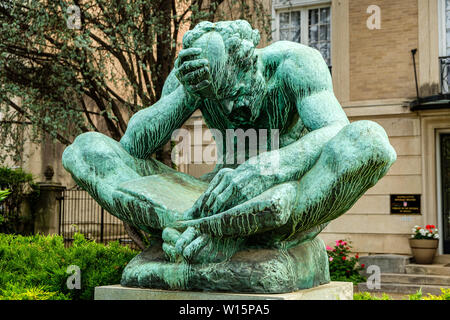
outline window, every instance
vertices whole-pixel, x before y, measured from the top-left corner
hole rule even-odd
[[[440,84],[441,84],[440,93],[450,93],[450,27],[450,0],[441,0],[438,2],[439,14],[439,52]]]
[[[441,55],[446,55],[446,56],[450,55],[450,0],[445,0],[444,3],[444,9],[443,7],[444,15],[443,20],[445,21],[444,25],[445,33],[444,31],[445,36],[444,41],[444,45],[443,52],[441,52]]]
[[[317,7],[294,7],[292,6],[285,8],[276,5],[274,9],[276,17],[275,34],[274,38],[280,40],[288,40],[304,44],[319,50],[329,66],[331,65],[331,9],[329,5]]]

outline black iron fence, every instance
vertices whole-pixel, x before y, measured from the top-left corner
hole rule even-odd
[[[123,245],[127,245],[135,249],[138,248],[128,235],[121,220],[112,215],[105,210],[84,190],[65,190],[62,197],[58,200],[61,202],[60,208],[59,227],[59,234],[63,236],[65,241],[66,246],[70,246],[74,239],[74,234],[77,232],[82,234],[87,238],[97,242],[106,244],[112,241],[118,241]]]

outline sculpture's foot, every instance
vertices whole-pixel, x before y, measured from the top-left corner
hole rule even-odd
[[[316,238],[289,249],[247,249],[239,251],[230,260],[219,263],[196,264],[176,263],[167,262],[163,252],[159,246],[149,248],[137,256],[128,264],[123,273],[121,282],[122,286],[151,288],[158,289],[238,292],[273,293],[282,293],[305,289],[328,283],[330,279],[329,275],[328,258],[323,240]]]

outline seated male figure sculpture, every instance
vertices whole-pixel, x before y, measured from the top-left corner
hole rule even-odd
[[[330,221],[345,213],[365,192],[382,178],[396,159],[396,155],[383,128],[372,121],[349,122],[333,91],[330,72],[320,53],[313,48],[289,41],[279,41],[261,49],[256,48],[260,40],[259,33],[243,20],[212,23],[204,21],[183,36],[183,47],[165,84],[161,99],[153,105],[136,113],[130,120],[125,134],[119,142],[99,133],[90,132],[80,135],[63,153],[63,164],[78,184],[90,193],[100,205],[114,215],[160,240],[131,261],[122,275],[122,285],[167,289],[228,291],[239,292],[288,292],[312,287],[329,282],[328,259],[323,241],[316,237]],[[263,129],[279,132],[279,149],[268,144],[268,151],[250,157],[245,162],[227,161],[227,143],[221,144],[223,161],[219,161],[214,170],[200,179],[174,170],[152,158],[155,151],[169,141],[173,132],[183,124],[197,108],[201,110],[206,125],[225,138],[227,129]]]

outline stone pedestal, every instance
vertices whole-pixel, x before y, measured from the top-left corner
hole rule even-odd
[[[211,262],[189,264],[184,262],[174,263],[167,261],[160,244],[151,246],[135,257],[128,263],[123,272],[120,284],[127,287],[133,287],[169,290],[199,291],[218,292],[239,292],[270,293],[291,292],[316,287],[330,282],[328,257],[324,243],[320,238],[316,238],[288,248],[244,248],[225,261],[220,260]],[[224,259],[224,258],[211,249],[211,255]]]
[[[289,293],[275,294],[243,293],[211,292],[178,291],[138,288],[124,287],[120,285],[100,286],[95,288],[95,300],[353,300],[353,284],[350,282],[332,282],[312,288]]]
[[[59,199],[66,188],[60,184],[48,182],[39,183],[40,193],[39,198],[37,202],[35,207],[36,214],[34,228],[35,233],[52,234],[57,234],[59,226],[59,219],[60,207],[61,203]]]

